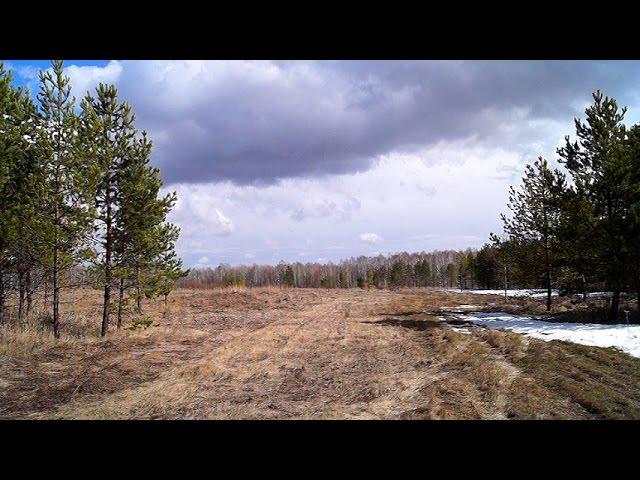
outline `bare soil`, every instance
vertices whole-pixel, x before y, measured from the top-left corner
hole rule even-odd
[[[93,290],[65,292],[63,339],[54,341],[45,326],[36,321],[28,327],[6,326],[0,332],[0,418],[26,418],[259,419],[552,419],[640,418],[640,360],[618,351],[557,341],[545,342],[511,333],[471,327],[466,335],[439,321],[438,310],[466,303],[495,309],[496,298],[448,293],[434,289],[373,290],[273,289],[175,290],[166,309],[161,301],[146,302],[142,316],[153,320],[153,327],[138,331],[112,329],[106,339],[97,338],[101,295]],[[526,311],[529,300],[512,299],[509,308]],[[125,327],[138,317],[129,315]]]

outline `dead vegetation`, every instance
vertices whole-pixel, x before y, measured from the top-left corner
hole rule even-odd
[[[73,292],[77,301],[65,304],[62,340],[55,342],[42,321],[33,320],[28,326],[7,325],[0,333],[0,418],[322,418],[473,419],[640,418],[640,360],[617,351],[558,342],[544,342],[512,333],[472,327],[469,335],[453,330],[439,321],[437,313],[441,307],[453,308],[462,303],[495,307],[495,298],[447,293],[433,289],[404,289],[397,292],[353,289],[273,289],[178,290],[170,296],[167,311],[161,301],[147,303],[142,316],[154,320],[146,329],[112,331],[106,339],[98,338],[99,293],[91,291]],[[524,301],[513,301],[513,308],[527,308]],[[137,319],[132,315],[125,327]]]

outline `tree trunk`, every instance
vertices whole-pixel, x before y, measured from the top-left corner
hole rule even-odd
[[[54,338],[60,338],[59,298],[60,289],[59,280],[59,260],[60,252],[59,227],[61,223],[60,204],[60,166],[58,162],[56,166],[55,179],[55,194],[54,229],[54,240],[53,263],[52,279],[53,295],[53,326]],[[60,152],[60,138],[58,135],[58,146],[57,151]],[[59,154],[56,154],[56,162],[59,158]]]
[[[4,324],[5,318],[5,303],[4,282],[4,276],[1,265],[0,265],[0,325]],[[2,260],[2,255],[0,252],[0,264],[1,264]]]
[[[546,234],[544,239],[545,253],[546,278],[547,288],[547,301],[546,308],[547,312],[551,312],[551,270],[550,253],[549,240]],[[545,226],[547,221],[546,210],[545,211]]]
[[[60,338],[59,313],[59,283],[58,260],[59,250],[57,244],[54,249],[53,268],[52,274],[53,300],[53,326],[54,338]]]
[[[552,292],[551,285],[551,272],[549,267],[547,270],[546,278],[547,286],[547,302],[546,309],[548,312],[551,311],[551,296]]]
[[[140,271],[139,267],[136,267],[136,304],[137,312],[138,314],[142,314],[142,296],[140,284]]]
[[[111,283],[111,257],[110,244],[107,248],[106,262],[105,267],[105,280],[103,300],[103,312],[101,328],[101,336],[105,336],[108,330],[108,326],[110,317],[110,305]]]
[[[32,296],[33,292],[32,283],[31,268],[29,268],[26,273],[26,281],[25,279],[26,287],[26,316],[29,317],[32,309],[32,303],[33,299]]]
[[[609,315],[609,319],[612,323],[617,321],[620,299],[620,292],[621,291],[617,290],[613,292],[610,309]]]
[[[586,301],[587,297],[587,285],[586,280],[584,274],[582,274],[583,292],[583,301]]]
[[[19,286],[18,285],[19,293],[18,316],[19,323],[23,323],[25,319],[25,307],[26,293],[24,273],[20,272],[18,276],[18,280]]]
[[[110,267],[105,266],[105,279],[103,302],[103,312],[101,328],[101,336],[105,336],[107,332],[110,314],[110,302],[111,284],[110,286],[111,276]]]
[[[508,299],[507,291],[508,287],[507,274],[507,268],[508,267],[504,266],[504,295],[505,303],[507,303],[507,297]]]
[[[142,297],[141,290],[139,286],[137,286],[136,289],[136,303],[137,313],[141,314],[142,312]]]
[[[121,329],[122,319],[123,302],[124,288],[124,279],[122,278],[120,279],[119,290],[118,304],[117,321],[117,329]]]
[[[112,258],[112,226],[111,211],[112,207],[111,202],[110,187],[108,185],[106,197],[106,217],[105,248],[105,263],[104,268],[105,278],[102,322],[101,329],[101,336],[105,336],[108,329],[110,314],[110,300],[112,276],[111,266]]]

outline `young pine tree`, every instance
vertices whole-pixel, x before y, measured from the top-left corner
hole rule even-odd
[[[51,225],[47,238],[50,248],[51,276],[53,295],[52,311],[54,335],[57,339],[60,335],[60,315],[59,311],[61,280],[63,273],[82,257],[81,253],[85,237],[91,225],[92,206],[89,201],[92,197],[91,182],[93,176],[92,163],[81,155],[78,118],[74,111],[74,100],[71,96],[69,77],[64,74],[62,61],[53,61],[51,69],[40,73],[40,90],[38,97],[40,102],[39,123],[37,142],[38,151],[43,167],[47,189],[43,206]]]
[[[5,303],[7,293],[9,273],[14,265],[14,260],[11,254],[11,248],[15,243],[18,236],[17,222],[20,199],[16,194],[16,181],[20,174],[20,158],[24,142],[20,134],[19,123],[16,118],[18,114],[19,92],[12,85],[12,76],[0,62],[0,207],[0,325],[4,323],[7,317]]]
[[[151,263],[149,280],[145,286],[145,295],[152,298],[160,295],[164,297],[164,303],[166,308],[168,295],[172,291],[179,279],[186,276],[190,270],[182,270],[182,260],[179,259],[175,251],[175,244],[179,235],[179,228],[172,224],[166,223],[156,227],[155,234],[157,238],[156,242],[158,255],[156,255]]]
[[[114,242],[114,259],[120,284],[118,302],[118,329],[121,324],[125,291],[135,287],[135,296],[138,312],[141,312],[141,304],[143,291],[149,298],[159,294],[168,295],[174,284],[182,275],[181,264],[175,255],[174,246],[179,234],[179,228],[165,223],[167,215],[175,203],[177,194],[171,193],[159,198],[159,193],[162,183],[159,170],[149,166],[152,145],[144,131],[141,137],[134,141],[124,160],[119,181],[120,198],[115,227],[116,235]]]
[[[133,147],[135,134],[134,117],[130,105],[119,101],[116,86],[101,84],[96,88],[96,98],[88,93],[81,104],[82,111],[81,134],[88,155],[96,166],[97,174],[95,191],[96,221],[95,229],[99,240],[97,256],[100,276],[104,288],[101,336],[106,336],[110,319],[111,305],[111,291],[114,280],[114,260],[116,243],[118,235],[117,224],[118,211],[122,200],[121,184],[125,162]]]
[[[389,282],[390,286],[394,289],[403,287],[405,285],[407,272],[407,266],[403,260],[397,260],[392,264],[389,275],[390,277]]]
[[[502,214],[504,230],[510,240],[517,244],[526,246],[526,252],[516,257],[522,270],[529,271],[542,264],[545,278],[545,285],[547,289],[547,311],[551,311],[551,295],[553,268],[556,264],[556,249],[562,214],[562,200],[566,187],[565,176],[557,170],[553,171],[548,167],[548,162],[541,157],[534,164],[526,166],[521,188],[517,190],[511,186],[508,207],[512,213],[511,219]]]
[[[417,262],[414,267],[414,278],[415,276],[417,286],[427,286],[430,284],[432,275],[430,263],[425,259],[424,259]]]
[[[0,324],[5,320],[5,300],[7,288],[7,279],[10,275],[16,281],[19,293],[18,320],[24,322],[31,304],[31,294],[33,289],[32,274],[42,258],[40,235],[46,228],[39,213],[42,205],[44,180],[35,145],[36,108],[28,92],[20,88],[16,89],[11,86],[11,76],[0,63],[0,237]]]
[[[20,92],[14,117],[21,142],[21,148],[16,152],[12,184],[13,188],[13,199],[17,208],[13,211],[15,218],[16,237],[11,248],[14,265],[14,273],[17,280],[18,294],[18,321],[24,323],[31,309],[32,294],[35,287],[34,283],[35,271],[41,268],[48,253],[45,232],[50,231],[50,220],[42,212],[42,206],[46,198],[46,185],[43,166],[38,155],[35,137],[36,115],[36,107],[27,92]]]
[[[281,283],[286,286],[293,287],[295,286],[295,279],[293,270],[291,265],[287,265],[282,274],[282,278]],[[329,288],[329,278],[325,277],[323,286],[326,288]]]

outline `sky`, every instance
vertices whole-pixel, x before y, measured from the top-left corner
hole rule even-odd
[[[518,184],[525,165],[542,155],[556,166],[556,150],[566,134],[574,134],[573,117],[582,117],[597,88],[629,108],[627,123],[640,122],[640,61],[117,61],[64,61],[77,99],[101,82],[117,84],[120,97],[133,105],[137,128],[146,130],[154,143],[152,163],[161,169],[166,191],[176,191],[179,199],[169,218],[183,231],[176,247],[188,267],[259,263],[335,261],[352,256],[482,247],[490,232],[501,232],[500,213],[505,212],[509,186]],[[16,83],[38,91],[37,70],[48,67],[48,61],[5,60],[5,64],[14,72]]]

